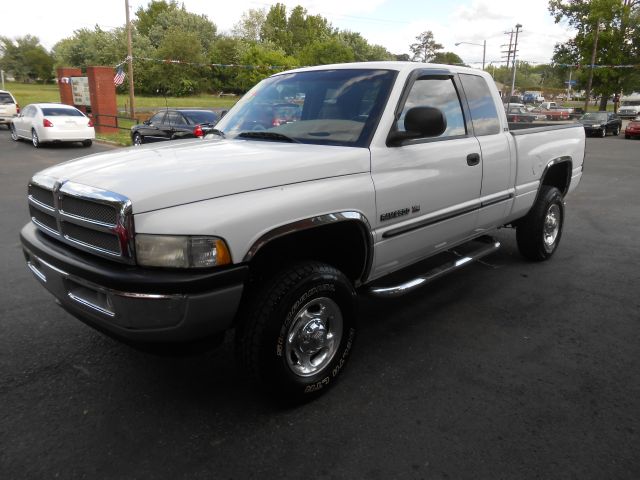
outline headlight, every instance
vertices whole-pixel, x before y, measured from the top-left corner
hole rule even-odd
[[[203,268],[231,264],[231,256],[225,241],[217,237],[173,236],[138,234],[135,238],[137,261],[139,265],[155,267],[186,268]]]

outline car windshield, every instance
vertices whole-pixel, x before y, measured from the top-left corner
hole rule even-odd
[[[198,124],[205,123],[215,123],[218,119],[218,115],[211,111],[201,110],[203,111],[184,111],[182,112],[188,119],[194,123]]]
[[[607,113],[603,112],[604,113],[587,113],[581,118],[584,120],[607,121]]]
[[[0,93],[0,104],[4,104],[4,105],[8,104],[12,104],[15,103],[12,97],[7,93]]]
[[[244,132],[270,132],[278,135],[243,136],[238,138],[265,141],[282,141],[286,138],[303,143],[367,147],[396,75],[395,71],[367,69],[335,69],[282,74],[268,78],[257,85],[242,98],[217,125],[217,129],[223,131],[227,138],[234,138]]]
[[[76,116],[81,117],[85,115],[78,110],[73,108],[51,107],[42,108],[43,115],[48,117],[55,116]]]

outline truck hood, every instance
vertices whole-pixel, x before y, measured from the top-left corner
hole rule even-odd
[[[51,167],[39,173],[59,181],[71,181],[121,194],[131,199],[134,214],[203,200],[245,192],[307,181],[366,172],[370,170],[370,151],[364,148],[285,143],[250,140],[188,140],[116,150],[80,158]]]

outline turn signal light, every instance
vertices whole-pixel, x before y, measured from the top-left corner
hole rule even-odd
[[[194,136],[199,137],[203,137],[204,135],[204,133],[201,126],[199,124],[197,125],[196,125],[193,131]]]
[[[88,125],[88,127],[94,127],[93,121],[91,120],[89,120]]]
[[[52,127],[54,126],[52,122],[49,120],[45,118],[44,120],[43,118],[43,126],[46,127]]]

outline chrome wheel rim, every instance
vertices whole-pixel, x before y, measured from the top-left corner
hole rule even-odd
[[[32,133],[32,142],[34,147],[38,147],[39,145],[39,139],[37,134],[34,130]]]
[[[133,140],[133,144],[136,146],[138,146],[142,144],[142,137],[139,135],[135,135]]]
[[[327,367],[335,356],[341,341],[343,330],[343,318],[340,308],[334,300],[326,297],[319,297],[307,303],[298,311],[287,332],[285,347],[285,355],[288,366],[293,373],[301,377],[313,376]]]
[[[10,128],[11,132],[11,136],[12,140],[16,141],[18,138],[17,133],[14,126],[12,124]]]
[[[554,204],[549,207],[545,216],[543,231],[543,240],[546,250],[549,251],[553,249],[560,230],[561,214],[559,205]]]

